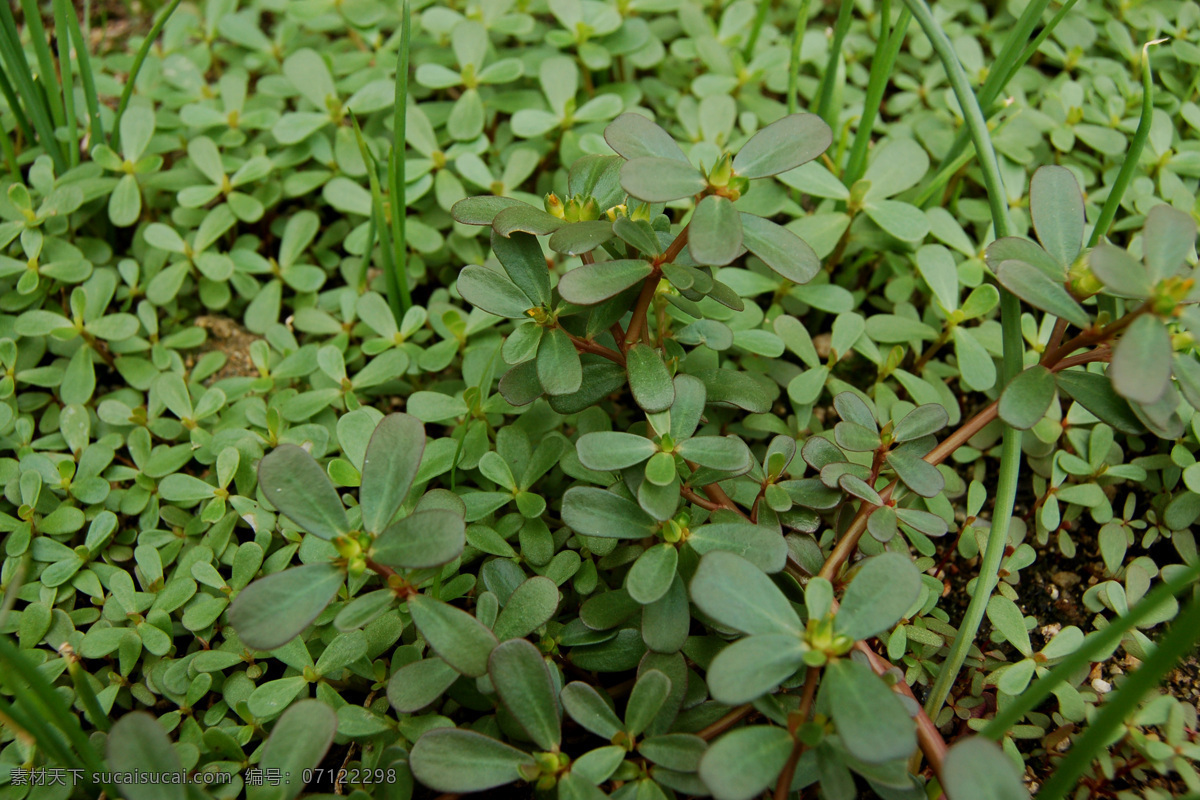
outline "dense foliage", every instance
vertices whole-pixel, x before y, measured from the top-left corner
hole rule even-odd
[[[1191,527],[1200,517],[1200,291],[1195,277],[1200,159],[1200,5],[1172,0],[975,3],[645,0],[245,0],[169,1],[130,33],[64,1],[0,7],[0,483],[0,591],[0,798],[292,798],[304,791],[396,799],[500,789],[572,800],[693,797],[967,798],[1200,796],[1197,696],[1159,683],[1180,665],[1195,676],[1200,561]],[[187,773],[191,784],[130,784],[104,771]],[[79,771],[60,785],[33,785],[60,769]]]

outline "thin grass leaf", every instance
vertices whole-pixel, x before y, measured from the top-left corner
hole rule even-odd
[[[798,79],[804,34],[806,29],[811,4],[811,0],[802,0],[797,15],[792,37],[789,62],[787,98],[787,105],[788,113],[792,114],[798,112]]]
[[[408,86],[409,77],[411,13],[409,1],[405,0],[403,7],[403,20],[396,75],[396,85],[394,101],[394,141],[389,162],[392,228],[394,251],[394,281],[399,293],[400,314],[396,318],[397,325],[412,304],[407,271],[406,223],[407,212],[406,191],[406,164],[405,160]]]
[[[100,105],[94,82],[94,74],[92,70],[87,43],[88,39],[81,27],[73,3],[65,3],[68,17],[70,35],[73,42],[89,116],[89,142],[104,141],[104,131],[100,113]]]
[[[349,114],[361,155],[367,167],[368,179],[372,201],[372,217],[380,245],[382,263],[381,267],[384,273],[388,304],[398,325],[404,316],[401,301],[401,291],[395,271],[391,237],[391,228],[387,223],[376,161],[370,153],[355,116]]]
[[[886,89],[890,82],[898,52],[904,40],[912,16],[909,8],[903,8],[893,29],[887,33],[886,24],[890,15],[886,1],[881,16],[881,38],[877,46],[872,62],[866,98],[863,107],[863,113],[860,119],[842,177],[843,184],[849,186],[862,177],[866,167],[867,155],[874,123]]]
[[[71,57],[71,41],[66,0],[54,0],[54,13],[59,65],[61,76],[62,91],[64,106],[64,119],[68,135],[68,160],[72,168],[79,164],[79,139],[74,92],[74,81]]]
[[[1113,735],[1125,722],[1126,717],[1133,713],[1145,695],[1155,687],[1169,671],[1173,669],[1200,639],[1200,600],[1193,600],[1172,624],[1169,631],[1159,642],[1153,652],[1102,707],[1037,795],[1043,800],[1061,800],[1073,789],[1084,772],[1113,739]]]
[[[36,82],[20,42],[20,38],[12,11],[8,4],[0,4],[0,54],[7,65],[7,72],[14,81],[16,92],[32,120],[37,133],[37,138],[54,163],[56,170],[65,172],[66,164],[62,153],[55,145],[55,127],[51,117],[49,105]]]
[[[136,54],[121,94],[113,121],[113,131],[109,143],[110,148],[120,153],[120,120],[128,106],[139,74],[145,60],[166,23],[180,4],[181,0],[172,0],[159,14],[150,30],[143,41]]]
[[[61,88],[54,62],[54,57],[49,45],[49,39],[41,19],[41,11],[36,0],[20,0],[25,19],[25,26],[30,38],[40,73],[37,78],[46,99],[47,106],[56,129],[64,124],[65,118],[62,101]]]

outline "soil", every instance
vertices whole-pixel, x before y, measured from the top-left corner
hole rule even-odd
[[[209,385],[224,378],[239,376],[256,377],[260,374],[250,358],[249,349],[251,344],[261,337],[251,333],[231,318],[213,315],[196,317],[195,325],[207,329],[209,337],[199,350],[197,356],[214,350],[226,355],[226,361],[220,369],[206,380],[204,384]],[[188,368],[195,363],[189,358]]]

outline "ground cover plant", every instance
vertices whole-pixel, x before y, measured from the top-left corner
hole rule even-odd
[[[1195,278],[1200,160],[1200,7],[1193,2],[682,0],[268,0],[103,4],[24,0],[0,6],[0,524],[0,798],[458,797],[659,798],[1199,798],[1200,563],[1192,527],[1200,517],[1200,289]]]

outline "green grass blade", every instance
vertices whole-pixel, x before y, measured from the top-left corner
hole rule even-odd
[[[372,213],[379,241],[388,303],[397,322],[401,321],[403,314],[400,297],[401,293],[394,266],[390,227],[387,222],[384,207],[384,201],[379,180],[377,163],[371,154],[355,117],[352,113],[350,117],[362,157],[367,166],[369,186],[372,198]]]
[[[89,115],[88,144],[93,145],[104,140],[104,130],[100,114],[100,105],[94,82],[87,42],[88,38],[81,26],[73,4],[66,2],[66,9],[69,19],[70,34],[74,44],[76,57],[79,67],[81,83],[83,88]]]
[[[1007,425],[1004,430],[992,523],[974,591],[961,624],[925,705],[926,713],[935,720],[956,679],[982,621],[988,601],[998,580],[998,571],[1004,555],[1020,471],[1022,432]],[[904,0],[938,55],[966,120],[983,175],[997,238],[1011,235],[1012,228],[1008,213],[1008,204],[997,158],[982,110],[950,41],[935,20],[925,0]],[[1012,380],[1023,368],[1024,345],[1020,329],[1021,305],[1014,294],[1001,289],[1001,318],[1003,349],[1003,385]]]
[[[1047,674],[1030,684],[1026,690],[1008,704],[980,731],[980,735],[998,740],[1025,715],[1050,696],[1055,688],[1084,666],[1098,660],[1097,656],[1115,646],[1122,636],[1158,609],[1166,599],[1187,590],[1200,575],[1200,562],[1172,580],[1161,583],[1143,597],[1131,611],[1111,621],[1105,628],[1089,635],[1082,645],[1050,670]]]
[[[18,650],[7,636],[0,636],[0,678],[23,706],[28,708],[27,721],[43,746],[49,743],[59,744],[57,737],[48,731],[46,724],[50,723],[65,737],[68,748],[64,754],[57,756],[61,762],[72,767],[99,771],[102,762],[81,728],[78,720],[68,709],[62,699],[36,668]],[[17,682],[18,677],[25,687]]]
[[[1154,651],[1101,708],[1098,715],[1074,744],[1055,772],[1038,793],[1039,800],[1060,800],[1065,797],[1100,751],[1110,744],[1116,731],[1123,725],[1125,719],[1136,710],[1138,704],[1195,645],[1200,638],[1200,600],[1194,599],[1174,622],[1169,632],[1160,641]]]
[[[894,65],[912,17],[909,8],[903,8],[893,30],[886,30],[887,14],[882,15],[880,37],[872,63],[863,110],[842,177],[843,182],[849,186],[862,177],[865,171],[868,149],[874,125],[884,93],[891,78]]]
[[[1139,158],[1150,133],[1153,111],[1154,87],[1149,55],[1150,46],[1167,41],[1165,38],[1146,43],[1143,47],[1142,67],[1143,97],[1138,127],[1126,153],[1116,180],[1110,190],[1089,240],[1088,247],[1094,247],[1107,232],[1114,219],[1121,200],[1138,168]]]
[[[32,120],[38,141],[54,163],[55,169],[60,172],[65,171],[66,163],[55,137],[55,126],[50,114],[48,101],[35,81],[26,56],[20,44],[20,38],[12,11],[7,3],[0,3],[0,54],[8,67],[7,71],[15,85],[16,92]]]
[[[833,130],[837,129],[834,101],[835,97],[834,86],[838,70],[837,69],[838,60],[842,54],[842,45],[851,23],[853,7],[853,0],[842,0],[835,26],[825,70],[816,100],[818,114]]]
[[[120,152],[119,131],[120,121],[127,107],[132,95],[138,75],[145,60],[166,23],[179,5],[182,0],[172,0],[159,15],[138,50],[119,100],[113,123],[113,129],[109,145],[115,151]]]
[[[769,12],[772,0],[759,0],[758,5],[751,29],[742,53],[744,59],[747,63],[753,58],[754,50]]]
[[[1030,37],[1031,32],[1041,18],[1051,0],[1032,0],[1023,11],[1012,31],[1006,40],[979,92],[979,101],[984,108],[988,108],[1008,81],[1010,70],[1015,71],[1014,67],[1019,68],[1019,57]]]
[[[798,110],[798,80],[804,35],[806,31],[810,8],[812,0],[801,0],[792,37],[789,64],[787,102],[788,114],[795,114]]]
[[[79,140],[74,91],[74,81],[71,54],[71,35],[66,8],[68,4],[66,0],[54,0],[55,35],[58,47],[58,56],[65,115],[65,121],[68,137],[68,160],[71,167],[79,165]]]
[[[989,93],[985,105],[992,107],[996,99],[1022,66],[1024,66],[1039,48],[1044,41],[1076,4],[1077,0],[1068,0],[1043,28],[1033,40],[1029,42],[1020,55],[1008,68],[1003,78],[994,90]]]
[[[49,39],[41,19],[41,13],[36,0],[20,0],[25,17],[25,25],[30,37],[40,74],[37,79],[45,94],[48,107],[56,128],[65,124],[65,119],[60,86],[52,52],[49,45]]]
[[[14,181],[20,182],[21,176],[14,146],[8,131],[0,123],[0,149],[3,153],[5,161],[8,167],[10,175]]]
[[[7,105],[14,115],[17,127],[26,141],[31,142],[36,138],[33,130],[5,70],[0,68],[0,92],[4,97]]]
[[[411,16],[409,2],[405,0],[403,7],[402,31],[397,64],[394,115],[394,141],[389,160],[389,170],[391,205],[392,237],[394,249],[394,264],[396,288],[399,294],[400,314],[396,316],[397,325],[412,304],[407,269],[406,218],[407,207],[406,196],[406,117],[409,77]]]

